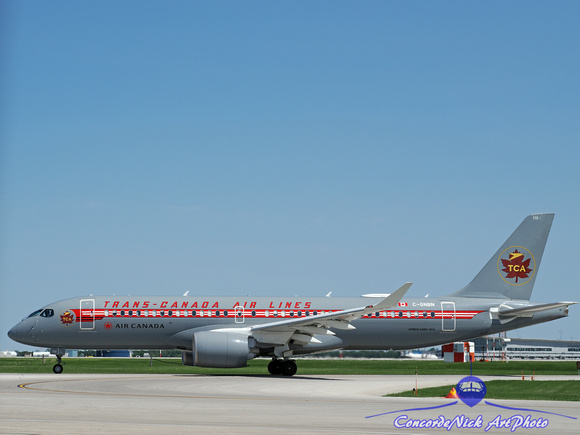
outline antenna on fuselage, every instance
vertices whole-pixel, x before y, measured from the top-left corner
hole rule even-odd
[[[190,291],[186,291],[183,295],[184,297],[188,296],[189,292]]]
[[[328,292],[325,296],[326,297],[331,297],[332,291]]]

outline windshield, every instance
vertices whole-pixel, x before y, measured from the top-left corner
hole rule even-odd
[[[39,309],[30,314],[27,318],[29,318],[34,317],[39,315],[46,318],[53,317],[54,315],[54,310],[52,309]]]
[[[30,314],[27,318],[29,318],[39,315],[43,310],[44,309],[40,309]]]

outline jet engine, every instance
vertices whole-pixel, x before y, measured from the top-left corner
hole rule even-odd
[[[182,361],[184,365],[193,365],[201,367],[230,368],[243,367],[247,365],[247,360],[254,358],[256,354],[252,352],[249,341],[249,337],[245,334],[221,330],[211,330],[207,331],[198,331],[193,334],[193,352],[184,352]],[[251,342],[255,341],[250,337]]]

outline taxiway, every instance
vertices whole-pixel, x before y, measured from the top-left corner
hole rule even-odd
[[[403,414],[409,417],[398,421],[450,419],[460,416],[475,421],[479,415],[485,426],[499,417],[504,420],[517,414],[534,419],[546,419],[550,422],[545,429],[516,429],[517,433],[577,433],[580,422],[580,403],[574,402],[492,400],[502,408],[481,403],[471,408],[459,401],[455,405],[439,408],[455,401],[451,399],[433,398],[386,398],[381,396],[391,392],[413,389],[417,380],[419,388],[457,383],[457,376],[296,376],[291,378],[266,376],[140,375],[0,374],[0,433],[20,434],[105,433],[248,433],[280,431],[290,434],[321,433],[376,433],[387,434],[448,432],[446,429],[403,429],[395,427],[395,419]],[[460,429],[455,427],[450,431],[460,433],[485,433],[484,428]],[[487,433],[511,433],[509,429],[492,427]],[[485,381],[492,377],[481,377]]]

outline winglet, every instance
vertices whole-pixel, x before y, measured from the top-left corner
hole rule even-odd
[[[365,309],[365,314],[371,312],[384,310],[398,305],[398,304],[412,285],[412,282],[407,282],[394,292],[374,306],[370,306]]]

